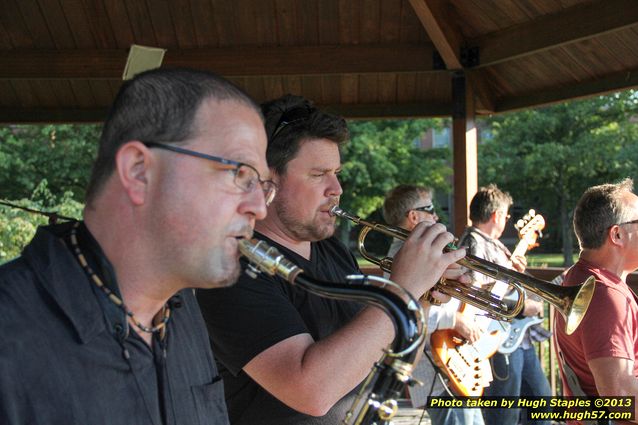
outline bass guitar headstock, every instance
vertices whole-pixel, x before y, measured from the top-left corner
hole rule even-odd
[[[542,215],[536,213],[535,209],[530,209],[527,214],[517,221],[514,226],[518,232],[520,240],[528,244],[528,250],[533,248],[539,245],[537,241],[542,235],[542,231],[545,226],[545,221]]]

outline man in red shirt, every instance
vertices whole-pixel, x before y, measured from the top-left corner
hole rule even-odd
[[[579,200],[574,213],[574,227],[581,249],[579,261],[567,273],[563,285],[568,286],[580,284],[589,276],[595,276],[597,285],[591,303],[580,325],[572,335],[565,334],[565,320],[557,314],[555,336],[564,360],[561,371],[565,395],[616,396],[638,396],[638,307],[635,296],[626,283],[627,275],[638,268],[638,197],[633,192],[633,182],[629,178],[617,184],[605,184],[589,188]],[[577,379],[579,385],[567,381],[570,375]]]

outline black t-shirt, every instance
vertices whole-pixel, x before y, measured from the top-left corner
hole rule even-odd
[[[72,223],[39,228],[21,257],[0,267],[0,328],[3,332],[0,347],[0,425],[213,425],[228,425],[223,386],[210,350],[208,335],[193,290],[183,289],[171,300],[172,312],[162,344],[154,338],[152,351],[133,328],[128,328],[126,314],[105,296],[89,278],[66,244]],[[114,270],[88,231],[82,225],[78,231],[81,250],[103,280],[118,290]]]
[[[283,340],[298,334],[308,333],[317,341],[329,336],[351,320],[364,307],[360,303],[322,298],[290,284],[278,277],[267,276],[262,273],[255,280],[244,273],[235,285],[228,288],[198,291],[198,298],[209,332],[219,368],[224,380],[226,400],[232,424],[282,425],[287,424],[333,424],[340,423],[353,402],[353,395],[346,396],[332,408],[327,415],[317,418],[300,413],[288,407],[272,396],[251,379],[242,369],[253,358],[268,348]],[[303,269],[306,274],[320,280],[345,283],[345,275],[360,273],[354,257],[335,237],[311,244],[311,261],[261,235],[255,235],[274,246],[287,258]]]

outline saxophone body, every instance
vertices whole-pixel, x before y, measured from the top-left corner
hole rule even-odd
[[[320,281],[309,276],[293,263],[264,241],[241,239],[239,243],[239,249],[242,255],[247,258],[249,265],[245,272],[254,277],[259,273],[281,277],[289,283],[322,297],[341,300],[358,301],[381,308],[393,322],[395,330],[395,338],[379,360],[374,365],[368,377],[364,380],[352,406],[343,420],[342,425],[389,425],[398,411],[397,399],[401,396],[406,385],[412,385],[418,382],[411,377],[413,363],[425,336],[425,318],[419,302],[405,290],[389,280],[374,276],[356,275],[345,276],[343,283],[337,283]],[[408,301],[404,301],[403,295]]]

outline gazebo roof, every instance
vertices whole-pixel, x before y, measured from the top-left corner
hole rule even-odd
[[[452,110],[452,73],[463,70],[477,97],[477,114],[501,112],[638,86],[638,0],[174,0],[115,0],[1,0],[0,5],[0,115],[2,122],[101,121],[120,84],[130,45],[135,44],[166,48],[163,66],[186,66],[215,71],[233,80],[260,102],[289,92],[301,94],[347,117],[401,117],[450,115]]]

